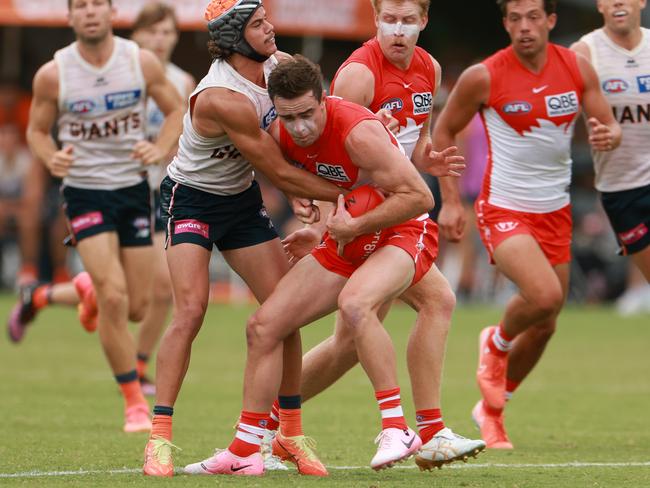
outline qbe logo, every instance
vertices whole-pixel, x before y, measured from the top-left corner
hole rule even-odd
[[[503,106],[503,112],[506,114],[515,115],[528,113],[533,109],[530,103],[523,101],[514,101],[510,102]]]
[[[416,93],[412,95],[413,107],[413,111],[414,115],[428,114],[432,106],[433,97],[431,92],[426,92],[422,93]]]
[[[317,171],[317,175],[325,178],[331,180],[341,182],[349,182],[351,181],[345,170],[343,166],[339,165],[331,165],[324,163],[317,163],[316,166]]]
[[[382,104],[381,107],[383,109],[387,109],[394,113],[401,111],[403,108],[403,101],[399,98],[392,98]]]
[[[625,80],[621,79],[609,79],[604,81],[602,85],[603,90],[607,93],[613,94],[626,92],[629,88],[629,84]]]
[[[579,103],[576,91],[565,92],[565,93],[546,96],[545,101],[547,113],[548,117],[558,117],[577,113],[579,110]]]
[[[642,76],[638,76],[637,79],[638,86],[640,94],[641,93],[643,93],[650,92],[650,75],[644,75]]]

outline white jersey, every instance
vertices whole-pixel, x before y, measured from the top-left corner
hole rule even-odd
[[[225,60],[214,60],[208,73],[199,84],[190,97],[190,105],[183,119],[183,132],[180,138],[177,155],[167,169],[168,176],[175,182],[200,190],[219,195],[234,195],[244,191],[250,187],[254,178],[253,168],[236,148],[228,135],[212,138],[203,137],[194,130],[190,113],[193,99],[204,90],[213,87],[225,88],[245,95],[255,107],[261,128],[267,131],[276,116],[275,109],[268,95],[267,90],[245,79]],[[277,62],[276,57],[272,57],[263,64],[266,79]]]
[[[54,58],[58,68],[59,83],[58,106],[59,111],[58,126],[58,138],[64,146],[70,145],[74,147],[74,162],[64,180],[64,185],[88,189],[112,190],[136,185],[142,181],[142,162],[130,158],[134,145],[145,138],[144,124],[146,92],[146,85],[140,64],[138,46],[131,41],[114,36],[114,48],[110,58],[102,68],[93,66],[81,57],[76,42],[56,52]]]
[[[146,136],[149,141],[155,142],[159,134],[165,118],[163,113],[151,97],[146,101]],[[166,68],[166,77],[172,84],[183,98],[185,98],[190,77],[190,75],[177,66],[172,63],[167,63]],[[157,190],[166,172],[166,167],[169,159],[160,164],[148,166],[148,173],[150,188]]]
[[[623,135],[621,144],[617,149],[607,152],[594,151],[593,156],[596,178],[596,188],[603,192],[614,192],[642,187],[650,184],[650,30],[642,27],[642,39],[639,45],[632,50],[628,50],[614,43],[606,34],[603,29],[596,30],[582,37],[581,41],[589,47],[592,63],[598,74],[605,95],[613,110],[616,119],[621,126]]]

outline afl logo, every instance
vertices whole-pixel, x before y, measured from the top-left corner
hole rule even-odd
[[[523,101],[515,101],[507,104],[503,106],[503,112],[506,114],[511,114],[515,115],[520,114],[524,114],[529,112],[533,109],[530,103]]]
[[[387,109],[394,113],[397,112],[401,111],[403,108],[403,101],[399,98],[393,98],[389,100],[382,104],[381,108],[383,109]]]
[[[621,79],[609,79],[604,81],[602,87],[605,92],[610,93],[620,93],[625,92],[629,89],[629,84],[625,80]]]
[[[69,105],[69,111],[76,114],[83,114],[91,112],[95,107],[95,103],[91,100],[82,100],[78,101],[72,102]]]

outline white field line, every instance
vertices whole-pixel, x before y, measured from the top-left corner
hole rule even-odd
[[[496,468],[513,469],[519,469],[534,468],[541,469],[576,468],[591,468],[608,467],[613,468],[646,467],[650,468],[650,461],[648,462],[610,463],[588,462],[553,463],[545,464],[515,464],[495,463],[473,464],[453,464],[445,467],[442,469],[492,469]],[[0,479],[5,478],[59,477],[74,476],[103,475],[126,474],[134,474],[141,473],[143,469],[120,468],[122,469],[94,470],[46,471],[33,471],[13,473],[0,473]],[[327,468],[331,470],[358,470],[369,469],[369,466],[328,466]],[[418,467],[414,465],[404,465],[398,466],[392,469],[414,469]],[[176,474],[181,474],[178,470]]]

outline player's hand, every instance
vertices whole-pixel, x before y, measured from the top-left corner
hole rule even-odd
[[[299,221],[305,224],[313,224],[320,221],[320,210],[318,206],[314,204],[312,200],[304,198],[299,198],[295,197],[291,199],[292,210],[294,214]]]
[[[440,152],[432,150],[432,145],[429,141],[426,146],[424,153],[424,158],[422,162],[423,169],[432,176],[441,177],[450,176],[459,177],[466,168],[465,160],[463,156],[457,155],[458,149],[456,146],[449,147]]]
[[[399,133],[400,129],[399,121],[393,116],[391,110],[384,108],[382,108],[375,114],[386,127],[394,134]]]
[[[588,118],[589,136],[589,142],[594,150],[599,151],[610,151],[615,148],[614,141],[614,135],[609,127],[603,124],[595,117]]]
[[[352,241],[357,235],[354,229],[354,220],[345,207],[344,203],[345,201],[343,195],[339,195],[336,209],[328,215],[327,224],[327,228],[332,239],[336,241],[338,245],[338,255],[342,256],[345,245]]]
[[[447,203],[443,202],[438,218],[438,226],[444,238],[451,242],[459,242],[463,236],[466,223],[466,218],[463,206],[459,203]]]
[[[303,257],[311,252],[312,249],[320,243],[321,237],[315,229],[308,227],[293,232],[282,241],[285,251],[289,259],[290,264],[293,265]]]
[[[58,178],[66,177],[70,168],[74,162],[73,146],[67,146],[62,149],[54,153],[51,159],[47,163],[47,167],[52,175]]]
[[[164,159],[166,155],[160,149],[157,145],[145,140],[137,142],[131,154],[131,159],[140,160],[145,165],[151,165],[160,164]]]

